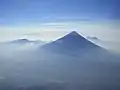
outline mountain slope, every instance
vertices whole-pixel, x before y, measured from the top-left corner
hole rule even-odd
[[[71,53],[82,52],[86,52],[92,50],[99,49],[100,50],[104,50],[102,48],[94,44],[86,39],[82,36],[77,33],[77,32],[74,31],[57,40],[47,44],[42,47],[44,49],[48,51],[56,52],[61,53],[59,52],[66,53]]]
[[[85,38],[77,33],[77,32],[74,31],[57,40],[50,43],[44,45],[40,47],[41,48],[37,50],[39,51],[35,54],[37,55],[38,53],[38,55],[42,54],[42,57],[45,58],[46,58],[46,55],[51,57],[55,57],[59,56],[57,57],[62,58],[64,57],[68,59],[70,58],[74,58],[73,57],[77,59],[79,58],[80,60],[84,59],[85,60],[91,60],[106,61],[110,61],[117,60],[117,62],[119,57],[117,57],[110,52],[103,48],[99,46],[98,46],[90,41],[89,41]]]

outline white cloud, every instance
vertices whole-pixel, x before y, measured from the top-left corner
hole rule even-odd
[[[86,37],[88,36],[92,36],[97,37],[103,40],[110,41],[117,41],[119,42],[120,40],[117,38],[120,38],[120,28],[119,24],[120,22],[118,21],[98,21],[100,22],[94,21],[72,21],[74,22],[68,21],[70,22],[64,21],[65,22],[60,21],[62,22],[49,22],[37,24],[30,24],[29,28],[28,26],[24,27],[21,26],[17,27],[19,26],[14,27],[10,26],[12,27],[1,27],[0,30],[0,41],[3,41],[10,40],[18,38],[22,38],[26,37],[32,39],[41,39],[47,41],[55,40],[56,39],[62,36],[63,36],[69,32],[73,30],[75,30],[79,32],[81,34]]]

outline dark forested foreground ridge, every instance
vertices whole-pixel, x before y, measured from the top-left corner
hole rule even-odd
[[[0,47],[0,90],[120,90],[120,59],[119,55],[116,55],[111,52],[104,49],[99,46],[96,45],[77,33],[77,32],[74,31],[55,41],[49,43],[45,43],[41,45],[40,42],[34,43],[36,42],[26,40],[26,39],[22,40],[14,41],[2,44]]]

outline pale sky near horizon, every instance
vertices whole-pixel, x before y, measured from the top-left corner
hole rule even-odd
[[[0,41],[5,41],[14,40],[20,38],[27,38],[33,40],[40,40],[49,41],[54,40],[70,32],[75,30],[76,31],[82,35],[86,37],[88,36],[92,36],[100,38],[101,40],[110,41],[120,42],[119,37],[120,39],[120,12],[119,7],[120,1],[118,0],[0,0]]]

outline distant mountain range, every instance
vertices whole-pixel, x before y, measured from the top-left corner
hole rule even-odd
[[[38,40],[40,41],[36,40],[38,41],[31,41],[27,39],[19,39],[17,40],[12,41],[9,43],[14,44],[41,44],[45,43],[45,42]]]

